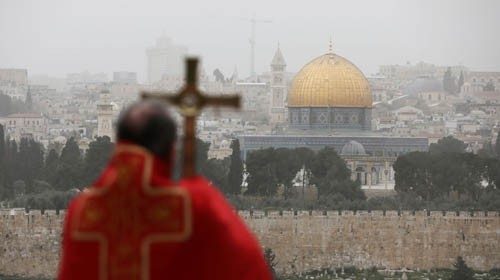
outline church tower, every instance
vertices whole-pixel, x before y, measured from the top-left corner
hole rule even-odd
[[[108,136],[112,142],[114,141],[113,120],[113,106],[110,101],[110,92],[107,90],[103,90],[100,94],[100,99],[97,105],[97,111],[98,115],[97,120],[97,136],[99,137],[104,136]]]
[[[286,117],[287,115],[286,108],[285,104],[287,95],[287,86],[285,76],[286,63],[283,56],[279,46],[279,44],[271,63],[271,76],[270,87],[271,85],[270,120],[271,124],[278,124],[283,123],[287,121]]]

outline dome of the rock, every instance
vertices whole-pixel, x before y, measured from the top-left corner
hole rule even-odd
[[[311,61],[302,68],[295,77],[293,81],[288,100],[288,107],[345,107],[368,108],[372,108],[372,97],[369,84],[367,80],[363,74],[356,66],[346,59],[330,52]]]
[[[338,55],[330,52],[308,62],[296,75],[293,80],[288,97],[289,123],[291,128],[308,129],[333,129],[337,128],[371,130],[371,119],[372,97],[369,82],[360,70],[353,63]]]

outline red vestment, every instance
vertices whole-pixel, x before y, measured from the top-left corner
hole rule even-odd
[[[269,280],[271,277],[258,242],[219,192],[206,180],[200,176],[183,180],[175,184],[169,178],[169,167],[144,149],[138,146],[123,143],[117,145],[115,152],[104,172],[91,188],[81,194],[72,201],[68,209],[64,226],[62,252],[58,279],[62,280],[153,279],[218,279]]]

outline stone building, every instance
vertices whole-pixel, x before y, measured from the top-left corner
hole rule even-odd
[[[99,137],[106,136],[110,137],[111,141],[114,141],[114,137],[113,120],[114,116],[113,111],[113,104],[110,102],[109,91],[106,90],[101,92],[100,96],[100,100],[97,106],[97,136]]]
[[[286,79],[284,75],[286,67],[286,63],[283,56],[279,46],[272,60],[271,65],[271,72],[270,87],[271,93],[270,120],[271,124],[275,124],[284,123],[286,120],[286,108],[287,88],[287,84]]]
[[[466,74],[465,82],[462,86],[461,91],[463,93],[477,92],[484,91],[493,91],[496,89],[500,89],[500,72],[490,72],[472,71]],[[492,87],[494,88],[487,88]]]
[[[0,82],[9,82],[19,86],[22,85],[28,85],[28,74],[26,69],[0,69]]]
[[[28,75],[26,69],[0,69],[0,94],[7,95],[13,99],[17,99],[25,102],[26,95],[28,90]]]
[[[281,148],[289,148],[306,147],[314,150],[318,150],[326,146],[334,148],[339,153],[344,145],[350,141],[355,141],[361,143],[369,155],[389,155],[394,156],[413,151],[426,151],[428,147],[428,139],[423,137],[392,137],[377,133],[371,131],[372,115],[372,95],[369,83],[361,71],[354,65],[346,59],[330,51],[306,64],[294,78],[291,85],[287,99],[288,121],[282,130],[266,134],[242,134],[238,136],[241,146],[242,155],[244,159],[249,151],[268,147]]]
[[[358,142],[351,140],[342,148],[340,155],[346,162],[347,167],[351,170],[351,180],[360,182],[363,188],[369,189],[373,188],[386,189],[394,189],[394,171],[392,166],[396,159],[396,156],[378,155],[371,155],[366,152],[362,144]]]
[[[47,135],[48,121],[42,114],[38,113],[14,113],[0,119],[0,123],[4,125],[5,129],[5,133],[10,139],[18,141],[22,138],[30,138],[36,141],[40,141]]]

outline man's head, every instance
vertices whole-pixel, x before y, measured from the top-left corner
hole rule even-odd
[[[151,101],[141,101],[132,105],[121,114],[118,124],[117,139],[123,141],[128,141],[141,146],[145,148],[157,156],[165,160],[171,159],[173,149],[176,138],[176,126],[164,105]]]

